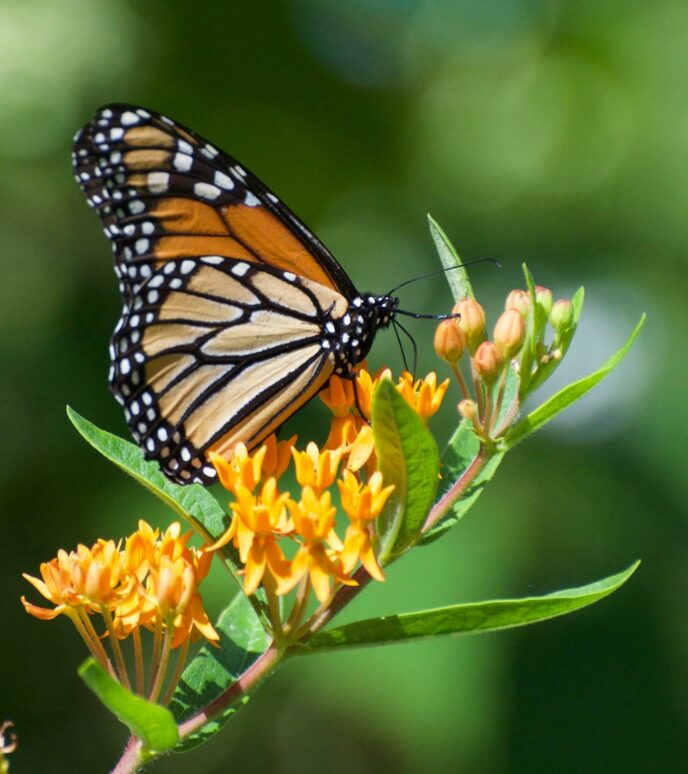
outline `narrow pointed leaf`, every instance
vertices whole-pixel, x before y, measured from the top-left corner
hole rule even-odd
[[[77,430],[91,446],[154,494],[198,532],[210,543],[215,542],[224,532],[227,527],[225,513],[215,498],[203,487],[198,484],[182,486],[170,481],[162,472],[156,462],[146,460],[138,446],[98,427],[80,415],[72,407],[67,407],[67,415]],[[239,563],[237,553],[231,544],[218,551],[227,568],[241,589],[242,582],[237,573]],[[262,600],[254,595],[250,600],[260,611],[266,626],[268,620]]]
[[[265,651],[269,644],[269,638],[249,602],[243,594],[238,594],[220,616],[215,628],[221,638],[219,647],[205,646],[186,668],[170,703],[170,708],[176,720],[180,722],[192,716],[219,696]],[[180,752],[196,746],[215,734],[248,700],[249,696],[244,694],[236,703],[228,707],[220,717],[214,718],[193,734],[187,737],[174,750]]]
[[[576,327],[579,322],[581,316],[584,300],[584,287],[581,286],[572,297],[571,301],[574,311],[573,322]]]
[[[474,296],[468,273],[462,264],[458,253],[446,234],[436,221],[428,214],[427,216],[431,235],[435,244],[441,262],[444,268],[449,270],[444,273],[455,301]]]
[[[643,314],[635,328],[624,345],[595,372],[567,386],[546,401],[516,424],[499,443],[498,447],[500,451],[506,451],[510,449],[550,421],[567,407],[579,399],[595,386],[618,366],[633,345],[645,322],[647,316]]]
[[[519,599],[491,601],[451,606],[409,614],[396,615],[356,622],[316,634],[309,642],[305,653],[341,648],[384,644],[454,634],[467,634],[502,630],[539,622],[569,613],[603,599],[624,584],[637,569],[639,561],[624,571],[583,587],[569,589],[542,596]]]
[[[89,658],[78,670],[80,676],[108,710],[114,714],[140,740],[147,751],[160,752],[172,749],[178,742],[178,730],[171,712],[167,709],[130,692],[106,672],[93,658]]]
[[[385,485],[393,484],[395,488],[378,520],[378,527],[380,538],[380,558],[383,563],[390,562],[416,541],[420,530],[434,501],[438,484],[439,456],[434,439],[416,412],[411,409],[389,380],[382,380],[375,393],[372,412],[372,425],[379,465]]]

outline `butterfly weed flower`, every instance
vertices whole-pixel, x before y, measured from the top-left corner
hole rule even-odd
[[[289,499],[288,504],[294,527],[294,534],[299,538],[299,547],[290,565],[289,575],[278,584],[277,593],[281,595],[286,594],[302,580],[307,578],[319,603],[326,603],[331,597],[332,582],[356,585],[342,569],[339,553],[343,546],[334,529],[336,509],[332,504],[330,491],[326,491],[319,495],[311,486],[305,485],[299,500]]]
[[[299,451],[292,447],[292,454],[294,462],[296,479],[302,487],[309,486],[319,493],[334,483],[344,451],[341,446],[337,449],[325,449],[321,452],[314,442],[309,442],[305,451]]]
[[[230,503],[233,516],[230,526],[221,538],[209,547],[207,551],[214,551],[231,541],[234,546],[239,552],[239,557],[244,566],[244,593],[253,594],[264,579],[270,580],[269,588],[274,589],[275,583],[288,574],[289,565],[277,540],[293,531],[293,526],[289,520],[286,505],[290,494],[278,492],[276,478],[269,478],[255,495],[248,487],[241,485],[234,492],[236,500]]]
[[[346,572],[350,572],[359,560],[373,578],[380,581],[384,580],[384,574],[376,558],[373,543],[374,532],[372,522],[380,515],[389,496],[394,489],[393,485],[383,487],[382,475],[379,471],[374,473],[364,485],[348,469],[338,483],[343,509],[351,521],[346,533],[341,557],[343,568]]]
[[[212,557],[188,545],[191,533],[182,534],[179,523],[174,523],[162,534],[141,520],[138,530],[121,543],[100,539],[91,548],[81,545],[69,553],[61,549],[55,558],[40,565],[41,578],[23,575],[39,593],[55,606],[51,609],[40,607],[21,597],[26,611],[38,619],[51,620],[63,613],[72,621],[95,659],[127,688],[131,685],[125,657],[120,642],[132,636],[133,644],[137,692],[156,699],[164,683],[171,649],[182,648],[177,668],[166,695],[168,699],[181,673],[189,643],[200,636],[215,644],[219,639],[203,608],[198,586],[206,575]],[[149,629],[154,633],[148,690],[144,683],[144,669],[141,629]],[[104,629],[99,634],[92,620],[94,615],[101,615]],[[111,659],[104,644],[107,639],[110,645]]]

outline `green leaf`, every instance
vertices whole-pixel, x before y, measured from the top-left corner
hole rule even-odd
[[[246,597],[240,592],[220,616],[215,628],[220,635],[220,647],[205,646],[186,668],[170,703],[170,709],[178,723],[194,715],[223,693],[267,648],[270,641],[255,612]],[[250,698],[245,693],[236,703],[228,707],[222,715],[210,721],[185,739],[175,748],[176,752],[186,751],[205,741],[216,733]]]
[[[584,299],[584,287],[581,286],[576,292],[571,300],[574,312],[573,323],[576,328],[580,319],[583,307]]]
[[[435,497],[438,485],[439,455],[434,439],[416,412],[411,408],[397,391],[391,381],[385,379],[380,383],[374,395],[372,413],[372,425],[379,465],[385,485],[393,484],[395,488],[378,520],[380,540],[379,558],[383,564],[391,561],[416,542]]]
[[[101,665],[90,657],[79,667],[78,674],[106,707],[140,739],[145,750],[153,752],[162,752],[172,749],[178,742],[178,730],[171,712],[166,708],[145,699],[130,692],[105,671]]]
[[[442,457],[441,471],[442,477],[437,505],[441,504],[443,500],[451,498],[451,490],[472,464],[482,464],[478,459],[480,443],[469,422],[464,419],[450,440]],[[459,500],[447,506],[444,516],[423,535],[419,545],[425,545],[432,542],[457,523],[474,504],[482,492],[486,484],[494,475],[504,455],[492,451],[485,461],[483,466]]]
[[[527,392],[532,376],[533,364],[537,357],[537,346],[539,330],[535,286],[534,280],[526,264],[522,263],[522,267],[530,300],[530,306],[526,321],[526,331],[524,343],[521,351],[519,371],[521,379],[518,395],[522,396]]]
[[[625,571],[588,585],[542,596],[511,600],[502,600],[456,605],[408,614],[388,616],[356,622],[316,634],[308,643],[304,652],[330,650],[338,648],[383,644],[450,634],[465,634],[495,631],[527,625],[566,614],[596,602],[614,592],[629,579],[638,566],[638,561]]]
[[[205,488],[198,484],[182,486],[170,481],[161,471],[156,462],[146,460],[138,446],[115,435],[99,428],[68,406],[67,415],[75,427],[85,440],[105,457],[153,493],[204,537],[207,542],[215,542],[224,532],[227,527],[225,513],[217,501]],[[241,589],[242,582],[237,573],[239,563],[237,553],[232,545],[227,545],[217,551],[226,567]],[[251,600],[263,619],[264,625],[268,626],[269,619],[264,601],[254,595]]]
[[[435,244],[441,262],[444,268],[449,270],[444,272],[455,302],[467,297],[475,298],[467,271],[463,266],[456,250],[439,224],[428,214],[427,216],[431,235]]]
[[[573,403],[579,399],[596,385],[617,367],[631,348],[644,324],[647,316],[643,314],[635,328],[624,345],[595,372],[567,386],[546,401],[516,424],[498,443],[499,450],[504,452],[510,449],[540,428]]]

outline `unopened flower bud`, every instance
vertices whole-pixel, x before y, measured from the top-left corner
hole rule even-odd
[[[469,399],[465,399],[460,401],[457,408],[460,415],[465,418],[471,421],[477,416],[477,406],[474,400]]]
[[[494,343],[490,341],[484,341],[478,347],[473,357],[473,363],[475,368],[479,375],[486,384],[490,384],[496,380],[502,368],[503,363],[503,359]]]
[[[525,338],[525,322],[523,317],[519,311],[513,307],[504,311],[497,321],[494,329],[493,338],[496,347],[503,359],[508,360],[518,353],[522,346]]]
[[[434,347],[437,354],[441,359],[451,364],[455,364],[461,357],[465,348],[465,335],[458,326],[458,319],[445,319],[440,322],[436,330],[434,340]]]
[[[551,290],[548,289],[541,286],[536,286],[535,290],[536,292],[536,301],[538,305],[544,312],[545,318],[550,314],[553,304],[553,296]]]
[[[519,289],[514,289],[508,294],[505,304],[505,310],[512,309],[518,310],[524,318],[527,317],[530,307],[530,296],[526,291]]]
[[[574,317],[574,310],[571,301],[564,299],[560,299],[555,302],[550,313],[549,319],[553,329],[557,333],[563,332],[570,328],[573,323]]]
[[[484,310],[480,304],[473,298],[464,298],[457,302],[453,307],[452,312],[461,316],[457,321],[458,326],[465,336],[465,340],[469,349],[473,354],[477,347],[485,338],[485,334],[486,318]]]

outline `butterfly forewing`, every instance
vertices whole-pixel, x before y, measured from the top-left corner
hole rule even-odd
[[[124,306],[111,343],[110,387],[123,407],[131,432],[148,457],[159,460],[166,475],[181,483],[210,482],[216,473],[206,459],[209,449],[229,456],[238,440],[253,448],[322,388],[333,371],[346,374],[366,353],[379,320],[373,297],[361,299],[344,271],[318,239],[254,175],[194,133],[153,112],[134,107],[113,105],[101,109],[76,137],[73,156],[75,176],[112,242]]]

